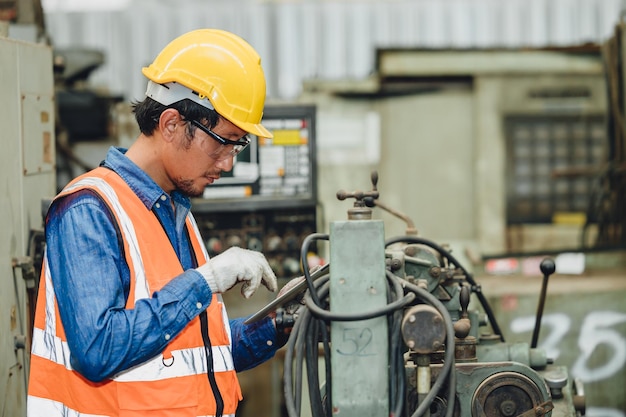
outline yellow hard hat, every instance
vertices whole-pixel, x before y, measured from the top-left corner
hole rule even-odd
[[[238,36],[226,31],[214,29],[199,29],[184,34],[173,40],[161,51],[152,64],[142,69],[143,74],[149,79],[146,95],[165,105],[169,105],[184,98],[188,98],[208,108],[212,109],[241,129],[260,137],[271,138],[272,134],[261,124],[266,94],[266,82],[259,55],[247,42]]]

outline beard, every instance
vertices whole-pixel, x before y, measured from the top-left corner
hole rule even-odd
[[[175,188],[184,195],[188,197],[201,197],[204,191],[204,187],[200,187],[194,184],[194,180],[186,179],[179,178],[174,181]]]

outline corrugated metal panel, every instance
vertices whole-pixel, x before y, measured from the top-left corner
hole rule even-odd
[[[601,42],[611,34],[624,5],[624,0],[426,0],[402,1],[321,1],[267,2],[245,1],[213,2],[191,0],[176,2],[141,0],[120,11],[50,12],[46,14],[48,29],[56,47],[76,46],[97,48],[106,53],[107,63],[93,75],[91,81],[131,100],[143,97],[145,81],[139,69],[151,61],[161,48],[174,37],[189,30],[202,27],[215,27],[232,31],[247,39],[260,53],[268,79],[268,97],[288,100],[299,95],[303,79],[314,78],[332,79],[363,78],[374,71],[375,49],[381,47],[473,48],[565,46],[591,42]]]

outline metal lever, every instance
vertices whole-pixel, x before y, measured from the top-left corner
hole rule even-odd
[[[336,195],[338,200],[342,201],[348,198],[355,198],[354,207],[373,207],[372,201],[373,201],[379,197],[379,194],[376,187],[378,180],[378,175],[376,171],[373,171],[371,178],[373,187],[372,191],[361,191],[359,190],[351,192],[348,192],[344,190],[339,190]]]
[[[372,207],[376,206],[386,211],[396,217],[404,221],[407,226],[406,231],[406,235],[411,236],[417,236],[418,232],[416,228],[412,219],[407,215],[391,208],[387,206],[378,200],[379,194],[377,189],[378,175],[377,171],[373,171],[371,175],[371,179],[373,186],[372,195],[365,196],[363,199],[364,204],[368,207]]]
[[[531,409],[517,416],[518,417],[538,417],[543,416],[554,409],[553,402],[549,400],[538,405]]]
[[[544,308],[546,296],[548,280],[550,275],[554,273],[556,269],[555,263],[551,258],[547,258],[541,261],[540,268],[543,274],[543,279],[539,302],[538,305],[536,317],[536,320],[531,343],[531,348],[536,348],[538,340],[541,323],[542,316]]]

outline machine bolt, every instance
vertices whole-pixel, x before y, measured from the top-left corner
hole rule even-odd
[[[434,341],[432,345],[432,349],[433,351],[437,351],[441,346],[440,342],[438,341]]]
[[[414,340],[410,340],[407,342],[407,346],[412,349],[413,348],[415,347],[415,342]]]
[[[26,336],[22,335],[15,335],[14,338],[14,346],[16,350],[25,349],[26,345]]]
[[[410,315],[408,319],[410,323],[411,322],[412,323],[416,321],[416,319],[415,315]]]
[[[434,266],[429,269],[429,273],[433,278],[437,278],[440,276],[441,270],[439,267]]]
[[[402,267],[402,263],[399,259],[395,259],[395,258],[391,260],[390,265],[391,270],[394,271],[398,270]]]
[[[413,246],[407,246],[404,250],[405,254],[409,256],[415,256],[416,254],[419,250],[417,247]]]
[[[516,414],[516,406],[514,402],[510,400],[504,400],[500,405],[500,410],[502,414],[506,417],[510,417]]]

